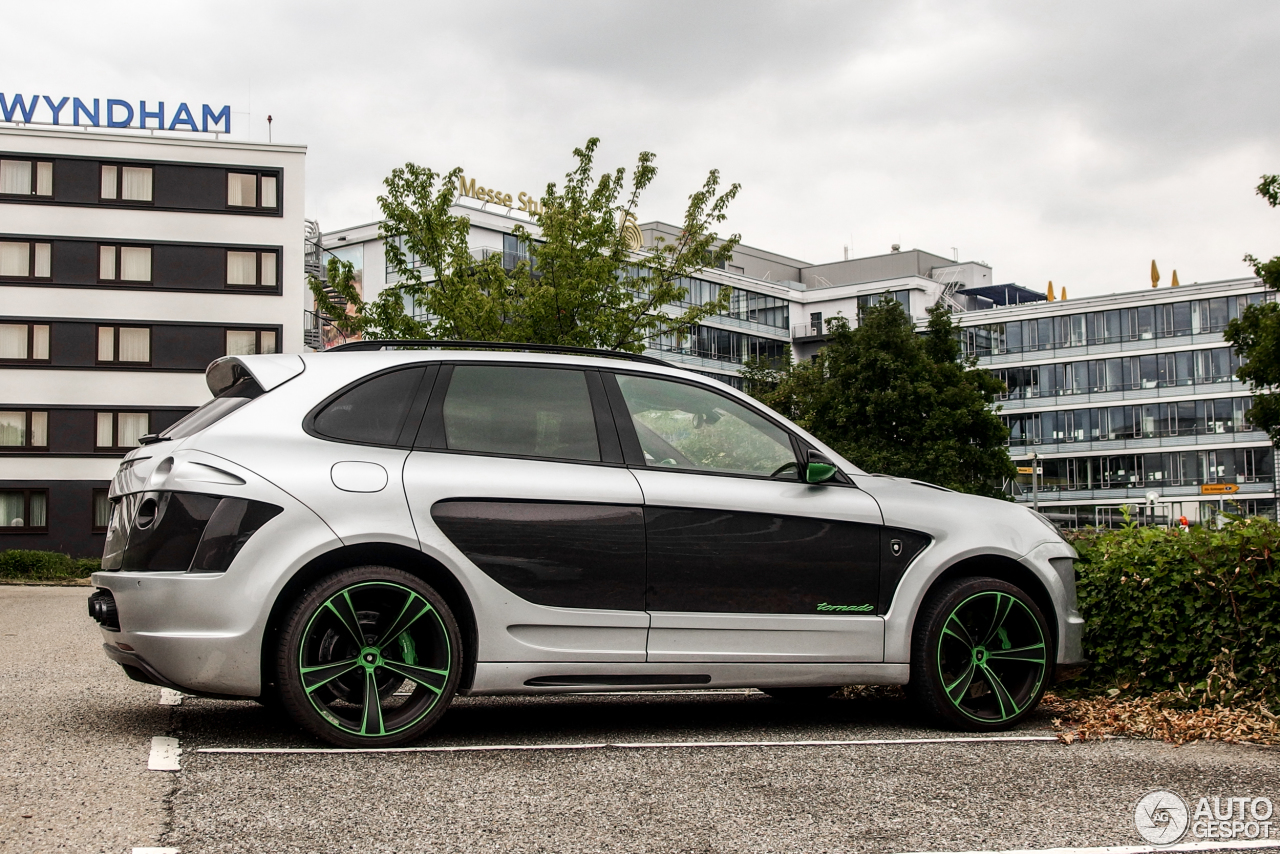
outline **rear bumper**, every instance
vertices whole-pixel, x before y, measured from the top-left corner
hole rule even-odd
[[[189,695],[220,699],[246,700],[251,698],[239,695],[230,695],[213,693],[193,689],[176,683],[162,674],[145,659],[136,653],[122,650],[108,643],[103,643],[103,649],[108,658],[120,664],[127,675],[135,681],[172,689]]]

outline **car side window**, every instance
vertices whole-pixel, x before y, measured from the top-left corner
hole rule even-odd
[[[580,370],[490,365],[459,365],[454,368],[443,406],[443,416],[446,444],[448,449],[578,461],[600,461],[601,457],[594,416],[585,373]]]
[[[326,438],[375,445],[396,445],[425,371],[421,365],[378,375],[348,390],[325,407],[314,419],[312,426],[314,432]]]
[[[769,476],[785,479],[799,479],[796,457],[788,435],[781,429],[743,405],[697,386],[653,378],[619,374],[617,380],[635,427],[646,464],[650,466]]]

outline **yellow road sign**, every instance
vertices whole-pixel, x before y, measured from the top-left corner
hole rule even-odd
[[[1203,484],[1200,489],[1201,494],[1206,495],[1216,495],[1233,494],[1239,492],[1239,488],[1238,484],[1222,483],[1216,484]]]

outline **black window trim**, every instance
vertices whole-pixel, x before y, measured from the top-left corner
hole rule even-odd
[[[262,333],[271,333],[276,336],[275,349],[272,354],[279,354],[281,350],[281,331],[279,326],[223,326],[224,355],[231,355],[224,351],[228,350],[227,337],[230,332],[255,332],[255,351],[253,355],[263,355],[262,344]]]
[[[22,412],[25,417],[25,424],[24,428],[26,440],[23,445],[0,445],[0,453],[7,454],[21,454],[32,453],[43,454],[48,453],[50,444],[48,435],[49,427],[48,414],[49,410],[44,408],[32,408],[19,406],[9,407],[0,404],[0,411],[7,412]],[[46,419],[46,433],[44,445],[33,445],[32,440],[32,421],[34,412],[44,412]]]
[[[45,156],[34,156],[29,153],[13,154],[0,152],[0,159],[14,161],[25,161],[31,164],[31,183],[30,190],[27,194],[15,193],[0,193],[0,198],[6,202],[21,201],[29,200],[43,202],[51,201],[56,194],[56,171],[53,167],[55,157],[51,155]],[[51,167],[51,192],[46,195],[37,195],[38,183],[38,163],[49,163]]]
[[[23,325],[27,327],[26,341],[27,345],[27,356],[19,359],[7,358],[0,358],[0,365],[20,365],[35,364],[42,365],[51,364],[52,350],[52,334],[53,322],[49,321],[40,322],[32,321],[0,319],[0,325]],[[47,327],[49,340],[49,355],[41,359],[34,358],[34,329],[37,325]]]
[[[25,276],[12,276],[6,275],[0,276],[0,282],[9,283],[44,283],[51,282],[53,278],[52,270],[53,266],[52,252],[53,240],[28,237],[12,238],[0,234],[0,242],[9,243],[26,243],[28,247],[28,260],[29,274]],[[50,271],[48,276],[39,276],[35,275],[36,263],[36,248],[38,244],[48,245],[50,253]]]
[[[124,414],[146,414],[148,418],[148,428],[147,432],[151,432],[152,420],[152,411],[148,409],[129,408],[117,409],[107,409],[95,408],[91,410],[94,415],[93,425],[94,437],[94,453],[115,453],[131,451],[142,445],[124,446],[119,444],[119,415]],[[110,414],[112,418],[112,445],[104,446],[97,444],[97,417],[102,414]]]
[[[272,292],[280,290],[282,278],[282,249],[277,247],[250,247],[226,246],[223,254],[222,279],[224,288],[236,292]],[[256,281],[252,284],[232,284],[227,281],[229,274],[229,257],[230,252],[255,253],[255,275]],[[275,255],[275,271],[276,285],[262,285],[263,255],[269,253]]]
[[[283,217],[284,166],[240,166],[224,163],[178,160],[153,160],[56,154],[33,156],[30,152],[0,151],[0,159],[54,163],[53,176],[53,193],[49,195],[34,195],[36,174],[33,169],[33,191],[31,195],[13,194],[0,194],[0,199],[7,203],[53,205],[75,207],[96,207],[105,206],[149,208],[168,211],[203,214],[264,216]],[[92,202],[57,200],[57,162],[62,160],[114,165],[140,165],[155,169],[161,166],[197,167],[221,170],[225,173],[232,172],[274,175],[277,181],[277,206],[273,208],[226,207],[226,190],[225,179],[222,186],[221,207],[205,208],[194,208],[169,205],[162,206],[152,203],[129,200],[101,200],[100,169],[98,173],[98,200]],[[155,195],[155,178],[153,170],[153,200]]]
[[[154,284],[154,245],[144,244],[126,241],[122,242],[113,242],[99,241],[95,244],[98,250],[97,261],[97,284],[102,285],[116,285],[126,287],[151,288]],[[124,280],[121,275],[121,252],[122,248],[143,248],[151,252],[151,262],[149,266],[150,279],[145,280]],[[111,279],[104,279],[101,274],[101,251],[105,248],[114,250],[114,269],[115,277]]]
[[[0,519],[0,534],[47,534],[49,530],[48,523],[50,513],[49,488],[6,488],[0,488],[0,492],[14,492],[23,493],[24,498],[23,517],[25,521],[30,518],[31,494],[36,493],[42,493],[45,497],[45,525],[39,526],[24,525],[20,527],[5,525],[6,520]]]
[[[120,161],[101,158],[98,162],[98,204],[113,206],[140,207],[155,207],[155,164],[136,161]],[[130,168],[148,168],[152,173],[151,200],[123,199],[123,170],[126,166]],[[117,169],[116,180],[116,196],[112,198],[102,196],[102,168],[112,166]]]
[[[223,189],[229,192],[229,179],[231,175],[255,175],[256,204],[251,206],[247,205],[231,205],[227,200],[224,192],[224,202],[228,211],[239,212],[257,211],[262,212],[275,212],[280,210],[281,204],[281,175],[280,170],[253,168],[236,169],[228,166],[225,171],[228,182]],[[276,205],[269,207],[265,206],[261,203],[262,199],[262,177],[271,177],[276,179]]]
[[[95,366],[149,368],[154,364],[153,330],[152,325],[147,323],[141,324],[120,322],[122,323],[95,323],[95,337],[93,342],[95,351]],[[138,329],[146,329],[148,333],[148,358],[145,362],[141,361],[122,361],[119,357],[119,332],[121,328]],[[104,328],[112,328],[113,346],[113,359],[109,361],[101,361],[99,345],[101,332]]]
[[[678,473],[780,482],[771,476],[712,470],[649,466],[645,461],[637,435],[617,379],[617,375],[628,375],[683,384],[703,390],[747,408],[783,432],[790,441],[799,473],[803,472],[808,451],[821,452],[780,422],[766,409],[749,405],[706,384],[681,377],[626,370],[601,370],[617,431],[622,442],[627,467],[647,471],[666,471]],[[821,485],[857,488],[850,476],[838,467],[835,477]],[[801,473],[796,482],[804,484]]]
[[[105,497],[109,495],[109,488],[95,488],[91,489],[91,498],[89,506],[89,525],[91,534],[103,534],[107,533],[109,529],[109,525],[100,526],[96,524],[96,516],[95,511],[97,502],[99,495]]]

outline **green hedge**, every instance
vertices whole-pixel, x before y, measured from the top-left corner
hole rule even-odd
[[[100,568],[101,560],[94,558],[84,558],[76,559],[57,552],[25,550],[0,550],[0,578],[22,580],[41,581],[85,578]]]
[[[1083,560],[1077,564],[1079,605],[1085,620],[1084,651],[1091,664],[1075,684],[1079,689],[1129,694],[1146,694],[1183,687],[1203,695],[1207,687],[1219,694],[1219,686],[1229,686],[1234,697],[1220,696],[1221,700],[1246,699],[1269,701],[1276,699],[1280,664],[1280,573],[1275,554],[1280,548],[1280,527],[1274,521],[1236,518],[1220,530],[1198,526],[1189,530],[1136,527],[1110,531],[1087,530],[1072,539]]]

